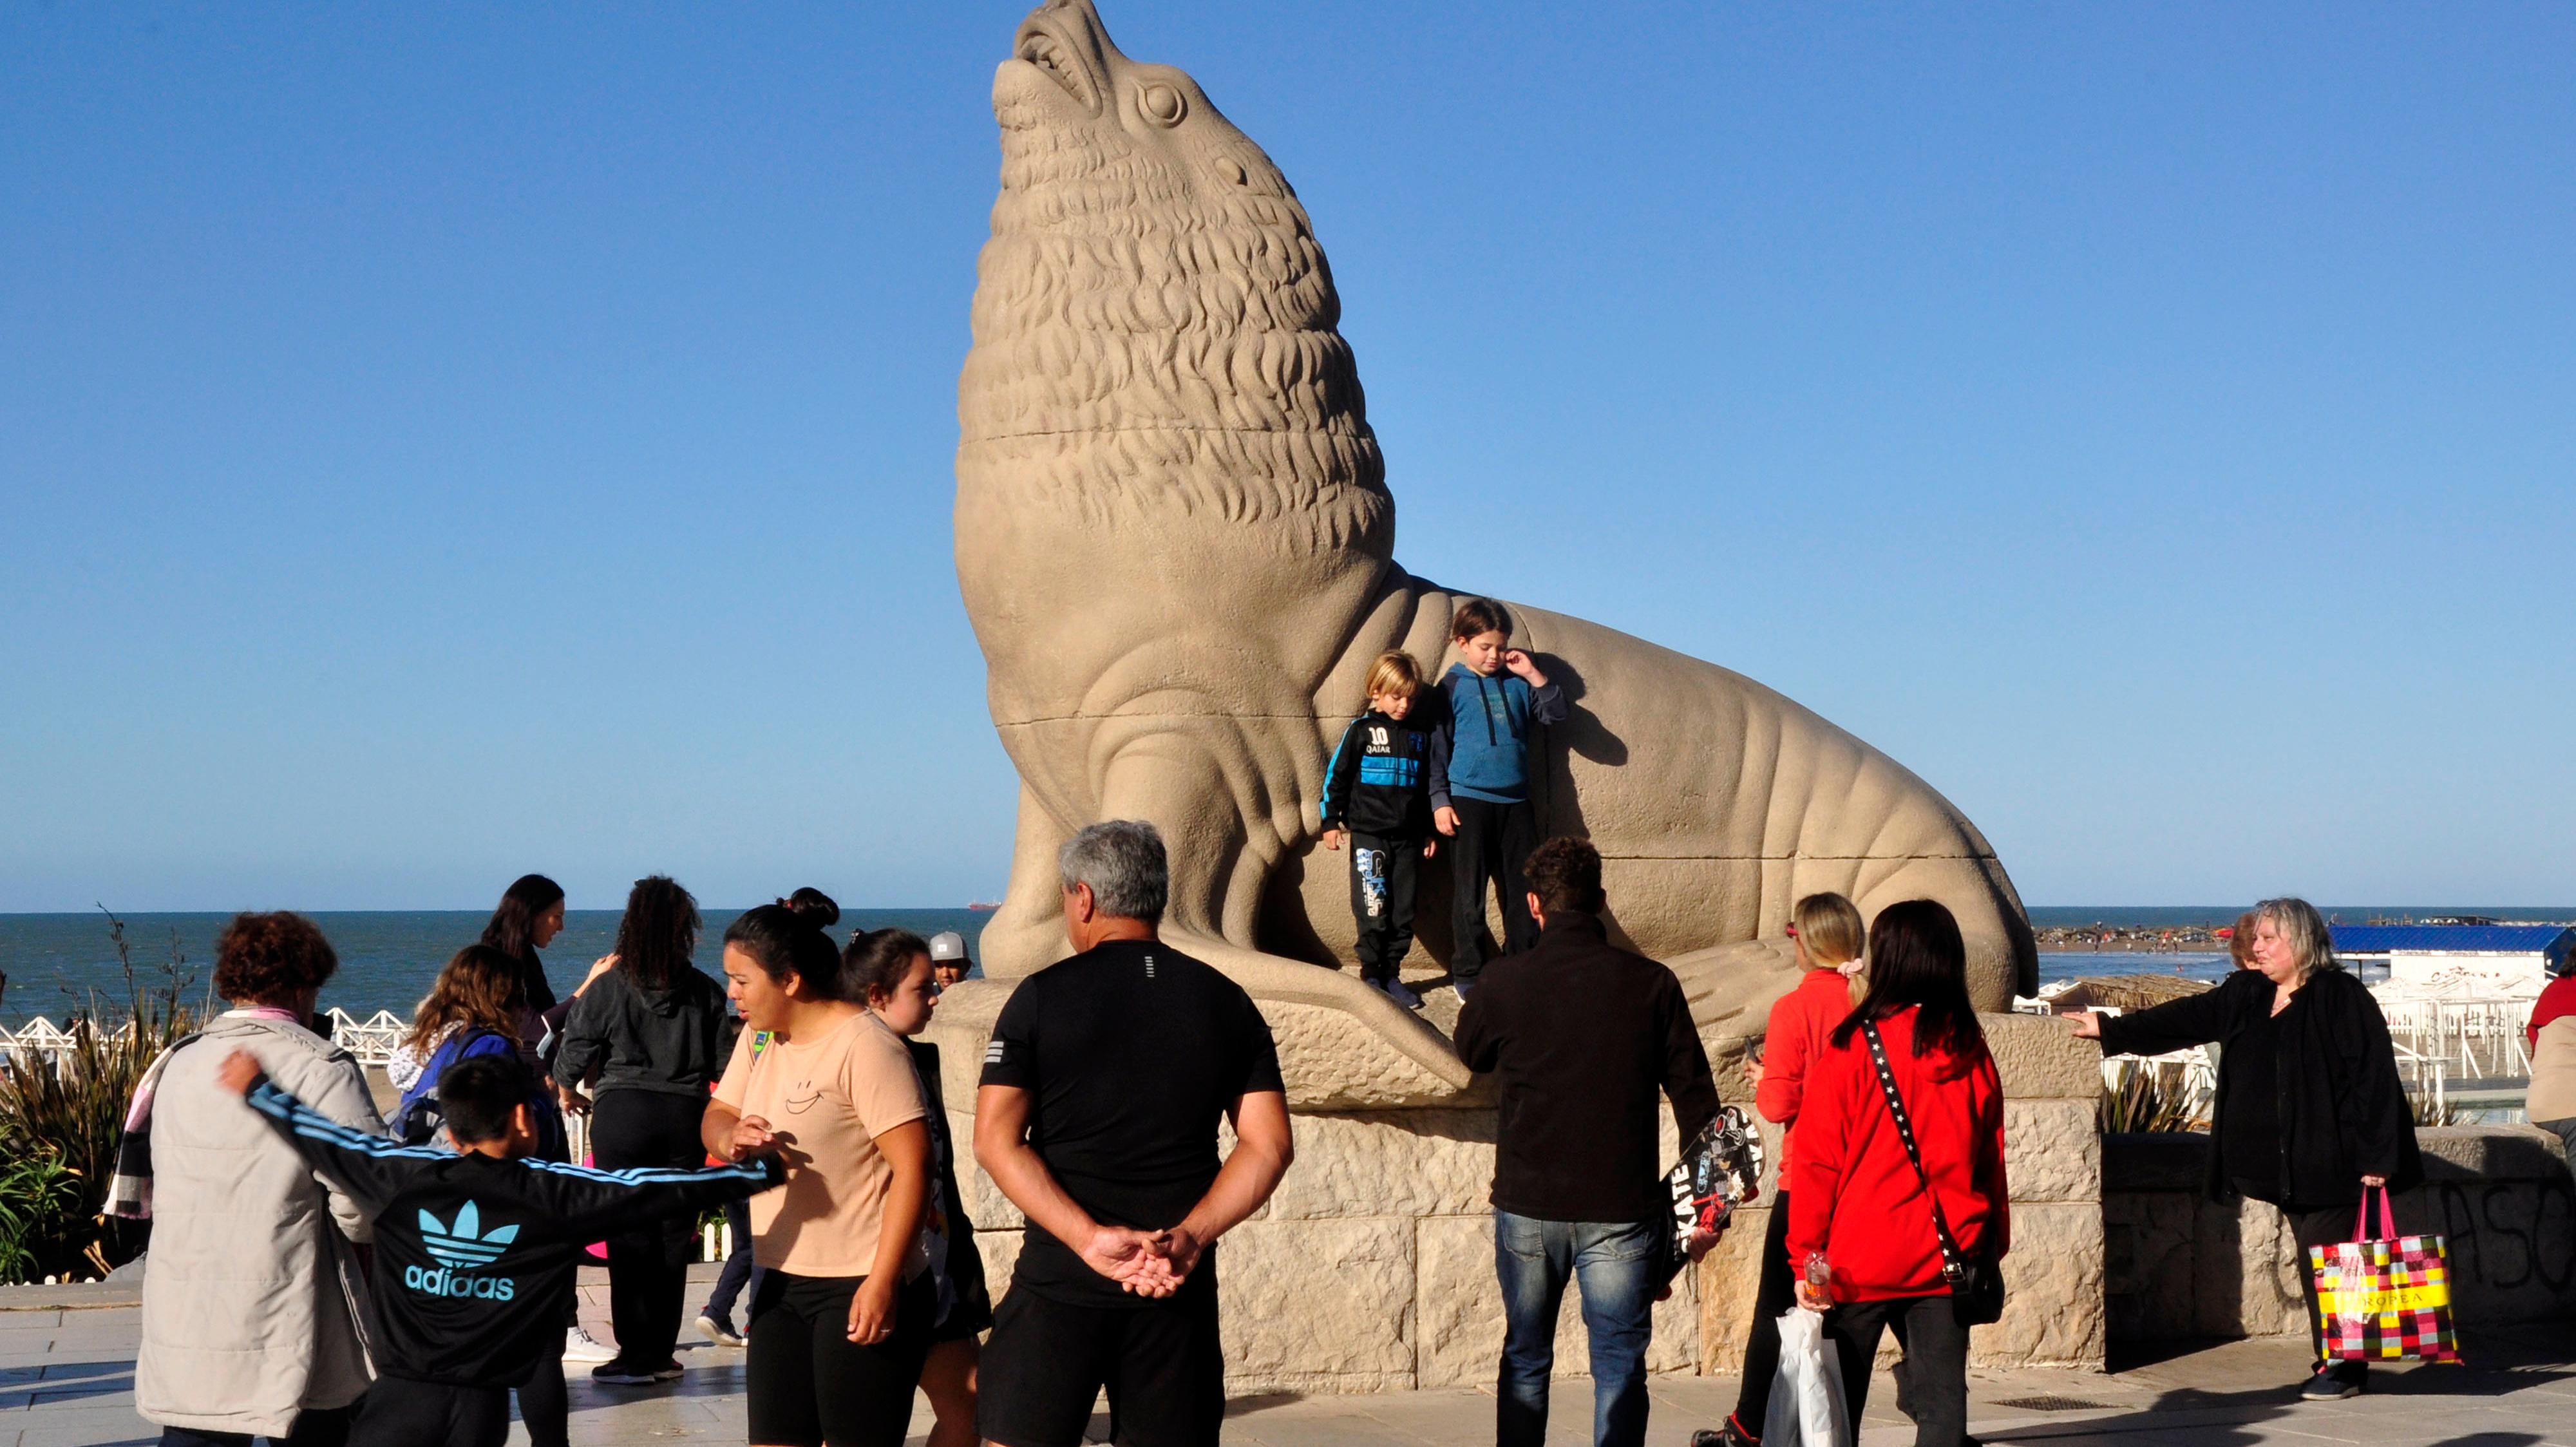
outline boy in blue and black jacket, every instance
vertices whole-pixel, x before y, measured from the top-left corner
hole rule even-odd
[[[589,1241],[665,1217],[688,1216],[780,1183],[783,1166],[773,1152],[714,1169],[598,1171],[536,1158],[531,1078],[514,1054],[466,1059],[445,1070],[436,1086],[451,1144],[402,1145],[336,1124],[268,1081],[254,1057],[236,1051],[217,1075],[316,1170],[332,1179],[373,1216],[375,1249],[369,1292],[376,1376],[351,1434],[352,1447],[502,1447],[509,1432],[509,1390],[556,1366],[577,1265]]]
[[[1544,676],[1527,652],[1510,646],[1510,615],[1490,599],[1470,598],[1453,615],[1451,634],[1461,659],[1440,680],[1445,707],[1433,737],[1433,765],[1444,779],[1447,798],[1435,801],[1437,828],[1452,836],[1452,976],[1462,996],[1471,990],[1483,967],[1484,898],[1488,883],[1498,886],[1505,929],[1503,953],[1520,953],[1536,944],[1538,930],[1528,911],[1523,867],[1539,840],[1529,793],[1529,736],[1532,726],[1563,722],[1571,712],[1561,690]]]
[[[1400,963],[1411,948],[1419,860],[1434,856],[1433,809],[1447,806],[1447,787],[1436,763],[1428,722],[1415,713],[1426,686],[1419,665],[1409,653],[1391,650],[1374,661],[1367,680],[1368,709],[1346,729],[1328,764],[1322,810],[1323,844],[1337,850],[1346,834],[1351,842],[1351,899],[1358,932],[1356,951],[1363,979],[1409,1009],[1423,1003],[1399,978]]]

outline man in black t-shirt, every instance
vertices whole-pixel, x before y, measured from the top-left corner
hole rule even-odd
[[[1121,1442],[1143,1446],[1215,1442],[1225,1406],[1213,1242],[1263,1204],[1285,1173],[1293,1148],[1277,1054],[1267,1026],[1245,990],[1211,967],[1158,942],[1157,929],[1169,886],[1164,844],[1150,823],[1111,820],[1082,830],[1059,854],[1066,936],[1077,953],[1021,982],[999,1016],[985,1056],[974,1137],[977,1161],[1027,1217],[1024,1245],[983,1354],[978,1431],[1000,1447],[1071,1447],[1081,1441],[1096,1394],[1106,1386]],[[1232,1120],[1237,1148],[1219,1161],[1218,1121]]]

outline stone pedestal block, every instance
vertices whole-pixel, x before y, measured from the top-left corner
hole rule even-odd
[[[1417,1366],[1420,1387],[1491,1386],[1497,1377],[1503,1334],[1503,1316],[1495,1269],[1491,1218],[1487,1216],[1426,1219],[1418,1223],[1420,1329]],[[1648,1366],[1654,1372],[1694,1371],[1699,1357],[1697,1290],[1691,1273],[1683,1272],[1670,1299],[1655,1306]],[[1588,1376],[1588,1336],[1581,1323],[1577,1290],[1570,1285],[1558,1320],[1555,1376]]]
[[[1345,1114],[1297,1114],[1294,1119],[1296,1162],[1267,1206],[1271,1218],[1304,1219],[1383,1215],[1421,1217],[1478,1215],[1485,1212],[1494,1169],[1495,1117],[1491,1111],[1408,1110]]]
[[[2097,1096],[2080,1099],[2007,1099],[2005,1107],[2006,1169],[2010,1198],[2017,1205],[2023,1202],[2094,1203],[2102,1197],[2100,1138],[2097,1129]]]
[[[2075,1039],[2064,1020],[2036,1015],[1991,1013],[1980,1015],[1980,1023],[1996,1061],[2006,1095],[2011,1098],[2097,1100],[2102,1089],[2100,1048],[2095,1043]]]
[[[1361,1392],[1408,1389],[1416,1381],[1415,1310],[1417,1275],[1415,1222],[1407,1217],[1247,1221],[1227,1236],[1218,1248],[1221,1315],[1230,1391]]]
[[[2001,1321],[1975,1330],[1971,1340],[1971,1365],[2002,1369],[2046,1366],[2101,1369],[2105,1351],[2103,1304],[2104,1267],[2102,1221],[2099,1202],[2016,1203],[2012,1206],[2012,1246],[2003,1263],[2007,1302]]]

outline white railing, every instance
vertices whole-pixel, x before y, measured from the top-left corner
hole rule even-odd
[[[387,1063],[409,1027],[407,1022],[382,1009],[363,1022],[335,1007],[328,1014],[333,1042],[352,1053],[362,1064],[380,1067]],[[0,1024],[0,1053],[15,1057],[34,1055],[53,1056],[74,1046],[75,1034],[39,1015],[14,1028]],[[131,1040],[134,1026],[130,1019],[103,1033],[106,1039],[117,1041]]]
[[[2532,1066],[2525,1029],[2532,1010],[2532,1001],[2511,999],[2383,998],[2381,1002],[2401,1062],[2438,1062],[2445,1073],[2471,1079],[2529,1077]]]
[[[335,1006],[328,1014],[332,1027],[331,1036],[334,1043],[347,1050],[365,1065],[381,1067],[388,1063],[396,1049],[410,1030],[410,1022],[382,1009],[362,1023]]]

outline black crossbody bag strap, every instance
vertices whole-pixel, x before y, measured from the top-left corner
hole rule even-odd
[[[1949,1228],[1946,1217],[1929,1180],[1882,1037],[1873,1022],[1861,1024],[1883,1092],[1902,1143],[1930,1206],[1932,1221],[1943,1263],[1942,1276],[1954,1291],[1962,1289],[1969,1277],[1968,1265]]]

